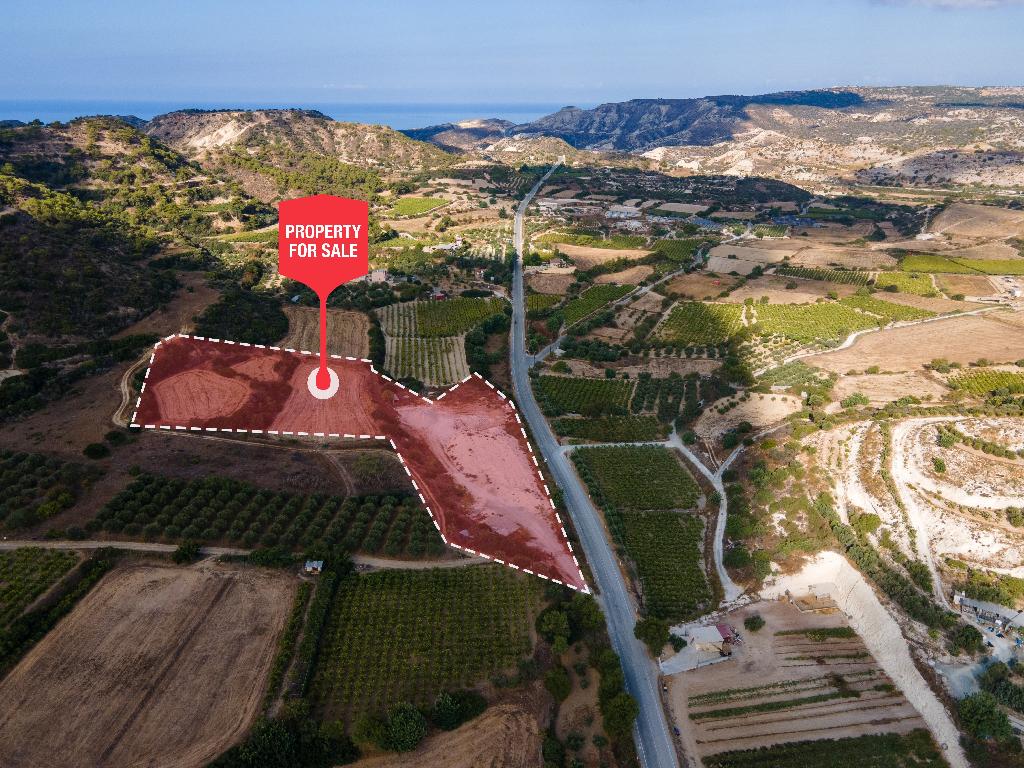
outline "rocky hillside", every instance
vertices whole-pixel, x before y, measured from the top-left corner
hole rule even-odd
[[[445,165],[452,159],[445,151],[424,142],[413,140],[399,132],[383,126],[338,122],[317,111],[288,109],[284,110],[231,110],[209,111],[186,110],[157,116],[146,125],[145,132],[188,156],[204,160],[223,152],[239,148],[250,150],[273,148],[290,153],[307,153],[334,158],[345,163],[388,170],[417,170]]]
[[[578,148],[640,152],[663,167],[698,173],[771,176],[804,185],[889,184],[943,184],[1012,187],[1024,186],[1024,89],[1018,88],[850,88],[744,97],[726,96],[679,100],[639,100],[603,105],[587,111],[570,106],[537,121],[507,129],[509,135],[557,137]]]
[[[510,121],[493,118],[489,119],[476,119],[438,125],[425,128],[401,131],[406,135],[415,140],[429,142],[451,152],[462,152],[483,149],[500,140],[513,125]]]

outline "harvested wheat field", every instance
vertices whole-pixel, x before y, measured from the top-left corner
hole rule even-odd
[[[613,249],[571,245],[559,243],[557,249],[581,269],[588,269],[607,262],[619,259],[635,260],[650,255],[651,251],[636,249]]]
[[[872,405],[881,406],[909,395],[924,399],[940,399],[950,391],[935,377],[922,370],[890,374],[867,374],[843,376],[838,379],[833,390],[833,399],[840,401],[858,392],[868,398]]]
[[[949,295],[962,294],[966,296],[984,297],[993,295],[997,292],[990,278],[986,276],[976,275],[966,275],[945,274],[935,276],[940,288]]]
[[[965,203],[954,203],[935,218],[930,227],[930,232],[969,237],[991,237],[996,238],[1013,236],[1024,232],[1024,211]]]
[[[690,728],[696,748],[703,757],[723,752],[809,740],[832,739],[882,733],[904,733],[926,727],[922,717],[886,675],[841,614],[804,613],[785,602],[764,602],[728,614],[727,622],[741,631],[743,640],[732,659],[668,678],[671,711],[680,728]],[[743,618],[758,612],[766,623],[758,632],[743,631]]]
[[[812,267],[844,267],[850,269],[858,269],[871,270],[897,267],[897,261],[894,257],[880,250],[874,250],[847,248],[809,247],[799,251],[790,259],[789,263],[795,266]]]
[[[117,568],[103,579],[60,624],[39,643],[0,684],[0,765],[10,768],[79,766],[199,768],[241,739],[255,717],[279,636],[291,606],[295,582],[277,573],[249,568],[241,569],[203,563],[189,568],[136,564]]]
[[[766,296],[771,304],[798,304],[811,303],[826,297],[833,292],[840,297],[853,296],[858,286],[820,281],[799,279],[773,275],[766,275],[749,281],[721,301],[729,303],[742,303],[748,298],[757,301]],[[794,289],[786,287],[790,285],[795,285]]]
[[[369,318],[362,312],[329,309],[328,313],[327,332],[327,348],[329,354],[365,358],[369,353]],[[319,312],[318,308],[289,306],[284,309],[289,321],[289,332],[278,346],[300,350],[315,351],[319,349]]]
[[[682,275],[669,281],[666,291],[685,297],[696,299],[705,299],[717,297],[722,291],[726,291],[737,282],[735,277],[727,276],[720,276],[696,272],[689,274]]]
[[[600,275],[594,279],[594,283],[601,284],[636,285],[654,273],[654,268],[647,265],[638,265],[631,268],[618,272]]]
[[[426,739],[414,752],[403,754],[390,754],[367,758],[355,764],[355,768],[419,768],[442,765],[448,768],[542,768],[544,763],[541,754],[542,736],[537,719],[530,711],[515,703],[503,703],[489,708],[483,714],[449,733],[441,733]]]
[[[1024,358],[1024,314],[997,311],[979,315],[963,316],[864,334],[856,339],[850,348],[810,356],[804,361],[814,366],[841,373],[877,366],[883,371],[898,372],[918,369],[933,359],[944,358],[952,362],[966,364],[981,358],[987,358],[996,362],[1006,362]]]
[[[533,290],[538,293],[552,295],[564,295],[568,289],[576,280],[574,272],[536,272],[526,276],[526,283]]]

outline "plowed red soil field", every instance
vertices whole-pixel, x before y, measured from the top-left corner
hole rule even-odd
[[[318,363],[318,356],[179,336],[160,343],[156,350],[132,424],[146,428],[198,432],[234,432],[365,439],[392,446],[398,453],[447,543],[584,591],[586,586],[513,405],[486,382],[474,376],[433,401],[422,397],[379,375],[367,362],[332,357],[330,367],[340,376],[340,390],[327,401],[312,397],[305,381]]]

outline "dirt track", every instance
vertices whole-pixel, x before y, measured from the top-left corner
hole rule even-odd
[[[127,565],[108,574],[59,625],[42,640],[0,685],[0,763],[8,768],[102,766],[109,768],[136,766],[187,768],[202,766],[239,739],[254,718],[279,635],[291,604],[294,582],[280,574],[254,569],[233,569],[204,563],[190,568],[146,565]]]

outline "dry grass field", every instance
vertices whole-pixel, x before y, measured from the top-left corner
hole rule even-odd
[[[241,738],[256,715],[279,635],[291,606],[295,583],[281,574],[255,569],[237,569],[204,563],[189,568],[135,564],[119,568],[107,575],[56,628],[47,635],[0,684],[0,763],[7,768],[103,766],[114,768],[145,766],[153,768],[200,768]]]
[[[737,395],[715,401],[700,415],[694,427],[697,434],[706,439],[713,440],[742,422],[749,422],[756,430],[776,424],[802,408],[802,400],[797,397],[779,394],[752,394],[749,400],[741,401]],[[734,402],[738,404],[722,413],[716,410]]]
[[[539,272],[531,274],[526,277],[527,285],[538,293],[553,295],[564,295],[570,285],[576,281],[575,275],[571,273],[553,272]]]
[[[668,292],[695,299],[708,299],[717,297],[722,291],[727,290],[736,283],[736,279],[730,276],[720,276],[695,272],[688,274],[682,275],[669,281],[667,287]]]
[[[329,354],[365,358],[369,353],[369,318],[361,312],[330,309],[328,313],[328,334],[327,346]],[[319,312],[317,308],[289,306],[284,309],[289,321],[289,332],[279,345],[285,348],[314,351],[319,350]]]
[[[642,258],[650,254],[649,250],[631,249],[619,249],[597,248],[585,246],[579,246],[561,243],[557,246],[559,251],[569,258],[581,269],[587,269],[617,259],[624,259],[633,260]]]
[[[840,373],[852,370],[862,371],[871,366],[878,366],[882,371],[899,372],[919,369],[934,358],[944,358],[950,361],[966,364],[984,357],[996,362],[1006,362],[1024,358],[1024,313],[995,312],[986,314],[953,318],[866,334],[856,339],[852,346],[846,349],[814,355],[804,360],[809,364]]]
[[[787,257],[791,257],[800,249],[800,244],[788,240],[783,243],[776,243],[768,242],[756,245],[738,245],[731,243],[719,245],[711,249],[710,254],[711,258],[727,258],[734,256],[740,260],[750,261],[763,264],[774,263],[781,261]]]
[[[892,256],[882,251],[875,250],[821,246],[811,246],[801,250],[790,259],[789,263],[795,266],[812,267],[840,267],[869,270],[884,268],[896,268],[897,260]]]
[[[1024,233],[1024,211],[965,203],[954,203],[935,218],[930,227],[931,232],[967,237],[988,238],[1004,238]]]
[[[996,291],[990,278],[986,276],[974,275],[966,275],[944,274],[936,276],[940,288],[949,295],[962,294],[966,296],[974,296],[981,297],[994,295]]]
[[[891,374],[865,374],[839,377],[832,392],[834,400],[840,401],[855,393],[863,394],[875,405],[881,406],[907,395],[911,395],[923,399],[929,398],[940,399],[950,391],[935,377],[922,370]]]
[[[799,304],[815,302],[833,292],[842,297],[853,295],[858,286],[812,280],[796,279],[782,276],[766,275],[749,281],[721,301],[729,303],[742,303],[748,298],[758,301],[767,295],[771,304]],[[795,288],[787,288],[788,285],[795,285]]]
[[[600,275],[594,279],[594,283],[601,284],[636,285],[649,276],[654,273],[654,268],[646,265],[638,265],[631,268],[621,271],[613,273]]]
[[[925,726],[923,719],[886,675],[858,637],[821,637],[800,632],[818,628],[847,626],[842,614],[803,613],[785,602],[762,603],[729,614],[728,621],[742,632],[743,642],[734,659],[670,677],[669,696],[672,713],[680,728],[692,728],[696,748],[703,757],[722,752],[807,740],[832,739],[888,732],[905,733]],[[743,631],[742,618],[756,612],[767,624],[757,633]]]

